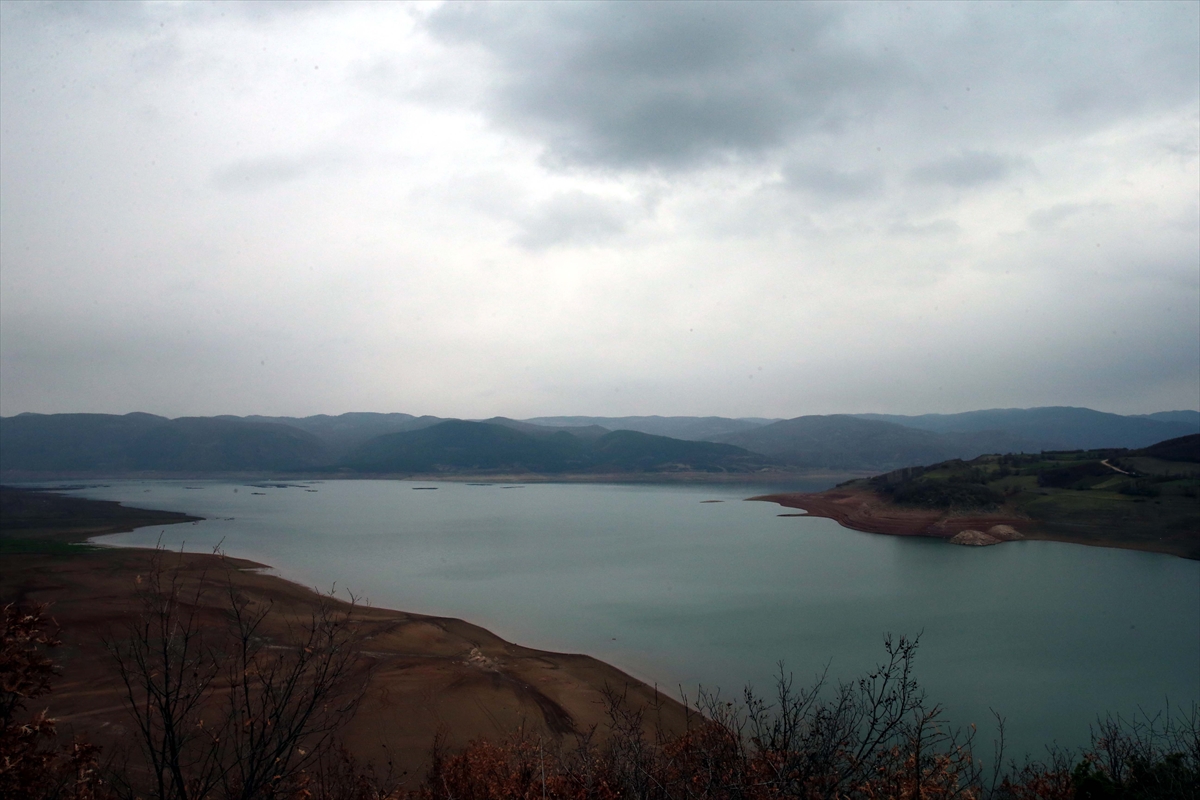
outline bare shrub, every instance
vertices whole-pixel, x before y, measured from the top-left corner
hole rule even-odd
[[[268,637],[264,626],[273,609],[269,603],[255,604],[239,592],[228,574],[222,586],[206,572],[190,582],[179,565],[167,566],[168,553],[157,550],[152,568],[139,585],[140,612],[124,635],[106,641],[121,680],[145,763],[144,774],[127,770],[125,791],[130,794],[147,793],[162,800],[247,799],[286,796],[309,779],[305,772],[329,754],[334,735],[355,711],[366,683],[352,680],[358,629],[354,619],[355,603],[342,604],[324,595],[307,619],[288,623],[282,635]]]
[[[1123,797],[1140,798],[1171,798],[1175,800],[1195,800],[1200,797],[1200,713],[1194,705],[1190,710],[1171,714],[1169,709],[1152,715],[1143,712],[1129,719],[1111,715],[1099,719],[1092,729],[1092,746],[1072,772],[1072,781],[1078,798],[1086,800]]]
[[[603,736],[587,735],[566,751],[521,737],[503,745],[479,741],[452,758],[439,753],[418,797],[438,800],[454,798],[642,798],[657,800],[692,798],[766,800],[774,798],[905,798],[931,800],[981,797],[979,774],[970,754],[970,740],[943,726],[940,707],[928,705],[912,674],[917,641],[886,639],[887,660],[864,678],[826,693],[824,677],[808,689],[797,690],[781,668],[772,702],[747,689],[739,702],[724,701],[719,694],[701,691],[691,708],[689,729],[680,736],[647,735],[646,708],[631,708],[624,694],[609,690],[605,699],[609,721]]]
[[[108,790],[99,774],[98,747],[77,741],[59,748],[55,721],[42,710],[25,719],[20,719],[28,702],[49,694],[59,671],[48,652],[61,644],[47,617],[44,605],[25,607],[8,603],[0,615],[0,773],[0,796],[12,800],[70,798],[74,800],[99,800],[108,796]]]

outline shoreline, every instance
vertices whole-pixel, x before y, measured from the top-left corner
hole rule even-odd
[[[809,516],[831,519],[843,527],[861,532],[885,535],[942,539],[947,541],[964,530],[986,531],[993,526],[1011,526],[1020,536],[989,543],[999,545],[1012,540],[1048,541],[1158,553],[1197,561],[1197,556],[1168,539],[1158,540],[1111,535],[1100,536],[1088,530],[1074,534],[1041,520],[1001,510],[994,512],[961,512],[898,506],[868,489],[844,486],[815,493],[789,492],[773,493],[751,497],[746,500],[773,502],[782,507],[802,510]]]
[[[660,484],[798,484],[819,481],[839,482],[874,475],[871,471],[798,470],[743,473],[727,472],[630,472],[608,473],[565,473],[561,474],[484,472],[474,473],[327,473],[301,472],[132,472],[124,473],[102,472],[27,472],[7,471],[0,474],[0,483],[33,485],[38,483],[70,481],[95,482],[110,480],[217,480],[270,482],[368,480],[521,483],[637,483]]]
[[[517,733],[558,739],[605,729],[604,696],[608,686],[624,692],[628,707],[656,709],[647,716],[664,731],[678,733],[687,728],[687,712],[679,702],[616,667],[587,655],[539,650],[510,642],[465,620],[357,605],[354,614],[366,633],[359,660],[365,676],[371,666],[364,702],[343,735],[347,748],[362,761],[390,761],[415,778],[426,765],[435,736],[441,732],[452,749],[478,738],[500,740]],[[322,598],[319,592],[269,572],[271,566],[231,556],[157,551],[136,547],[79,546],[90,538],[151,526],[197,521],[192,515],[136,509],[115,503],[4,487],[4,524],[0,539],[5,557],[0,563],[0,602],[49,603],[64,644],[54,655],[63,672],[45,703],[66,735],[83,734],[109,752],[119,749],[130,732],[119,686],[102,641],[107,632],[125,628],[136,615],[135,581],[149,570],[156,555],[162,555],[192,586],[214,573],[246,595],[272,605],[271,623],[277,633],[285,630],[288,618],[304,617]],[[221,620],[221,605],[216,597],[203,612]],[[37,506],[21,517],[17,492]],[[86,516],[89,504],[103,519]],[[32,543],[29,549],[12,548],[13,543]],[[62,513],[46,524],[56,505]]]
[[[997,525],[1008,525],[1018,529],[1023,538],[1032,538],[1032,520],[1010,514],[981,512],[958,514],[945,511],[902,507],[886,502],[870,491],[840,487],[822,492],[812,493],[775,493],[746,498],[751,501],[773,502],[783,507],[803,510],[810,516],[832,519],[843,527],[862,532],[897,536],[935,538],[948,540],[965,529],[985,529]]]

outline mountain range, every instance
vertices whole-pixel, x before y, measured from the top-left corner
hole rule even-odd
[[[502,472],[563,473],[680,472],[751,472],[772,464],[769,460],[734,445],[683,440],[626,430],[607,432],[599,436],[577,436],[562,429],[548,433],[526,432],[510,425],[452,420],[418,430],[385,435],[372,439],[348,455],[341,463],[353,471],[373,473]]]
[[[396,413],[355,413],[304,417],[235,416],[167,418],[149,414],[25,414],[0,418],[0,471],[11,473],[230,472],[249,471],[336,472],[349,474],[480,472],[603,473],[640,472],[750,472],[766,470],[827,469],[852,471],[885,470],[955,458],[969,459],[985,453],[1145,446],[1200,431],[1200,411],[1174,411],[1124,417],[1084,408],[1054,407],[1028,409],[1000,409],[945,415],[810,415],[787,420],[708,417],[542,417],[524,421],[500,417],[475,422]]]
[[[1005,431],[1036,445],[1038,450],[1062,450],[1116,447],[1139,448],[1168,437],[1163,435],[1175,430],[1179,436],[1200,432],[1200,411],[1171,411],[1145,415],[1125,416],[1101,412],[1085,408],[1059,407],[1043,407],[1028,409],[995,409],[945,415],[939,414],[908,416],[873,414],[856,415],[861,418],[894,423],[912,428],[941,433],[974,433],[986,431]]]

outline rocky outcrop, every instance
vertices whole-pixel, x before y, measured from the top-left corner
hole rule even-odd
[[[950,543],[954,544],[972,546],[983,546],[999,544],[1003,540],[978,530],[968,529],[960,532],[949,539]]]
[[[1002,524],[991,526],[987,531],[987,535],[1002,541],[1008,541],[1019,540],[1025,538],[1019,531],[1010,525]]]

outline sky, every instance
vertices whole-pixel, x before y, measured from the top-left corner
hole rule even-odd
[[[785,417],[829,413],[949,413],[983,408],[1076,405],[1127,414],[1200,407],[1200,3],[502,3],[1,3],[0,8],[0,414],[67,412],[290,415],[376,411],[463,417],[644,414]]]

